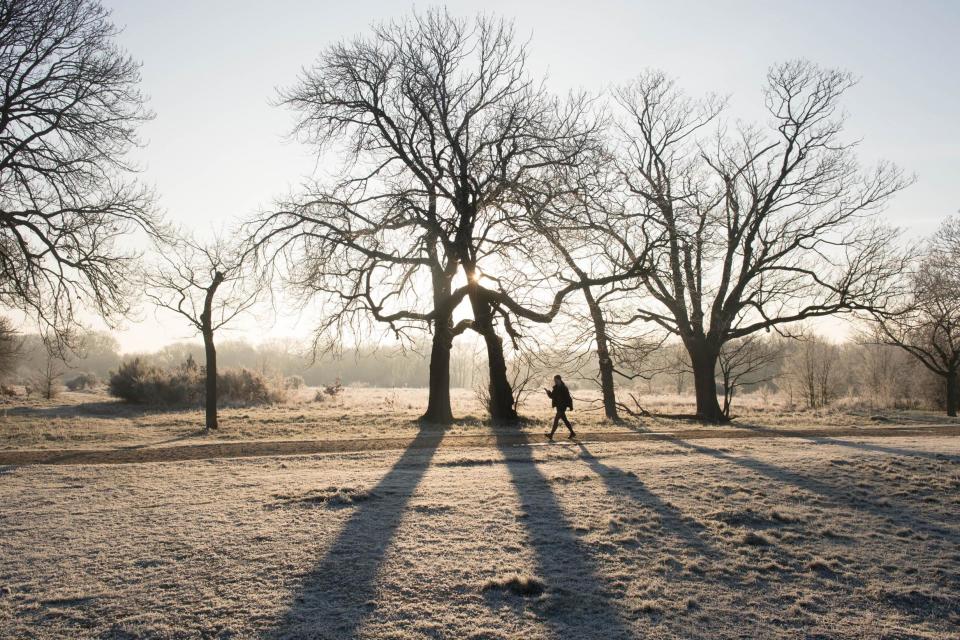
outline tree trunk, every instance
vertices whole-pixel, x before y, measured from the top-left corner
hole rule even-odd
[[[496,332],[493,320],[493,312],[491,306],[485,301],[471,294],[470,298],[474,316],[474,329],[483,336],[487,350],[488,358],[489,386],[489,400],[488,411],[493,421],[502,422],[516,421],[517,417],[512,389],[507,374],[507,370],[502,341]]]
[[[945,380],[946,386],[946,403],[947,415],[951,417],[956,417],[958,412],[958,404],[960,404],[960,388],[958,388],[958,371],[953,371],[948,373]]]
[[[731,382],[728,375],[725,371],[723,374],[723,384],[724,398],[722,412],[726,419],[729,419],[733,393],[734,391],[731,386]]]
[[[601,309],[588,286],[583,291],[594,324],[602,399],[606,418],[612,421],[619,421],[614,384],[614,365],[609,353],[609,340],[606,329],[606,323]]]
[[[429,389],[428,406],[425,413],[420,419],[425,422],[446,425],[453,423],[453,417],[450,396],[450,359],[452,343],[452,336],[448,320],[441,321],[437,320],[433,338],[429,372]]]
[[[217,369],[216,352],[213,337],[213,331],[204,329],[203,334],[205,353],[205,369],[206,373],[205,388],[205,414],[206,418],[205,423],[207,429],[218,429],[217,400]]]
[[[212,308],[215,294],[219,286],[223,283],[225,276],[220,271],[216,271],[211,283],[206,292],[203,310],[200,317],[200,327],[204,342],[206,364],[205,399],[206,429],[218,429],[217,402],[217,373],[216,352],[214,344],[214,333]]]
[[[718,357],[718,350],[711,349],[707,344],[691,344],[687,346],[692,366],[696,396],[696,416],[705,422],[720,423],[728,421],[719,404],[716,391],[716,379],[715,374]]]

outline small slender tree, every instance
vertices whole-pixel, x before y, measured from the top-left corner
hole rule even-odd
[[[18,364],[23,352],[23,340],[19,335],[12,321],[6,317],[0,316],[0,381],[5,380],[9,375],[13,373]]]
[[[729,419],[733,398],[738,388],[748,385],[756,385],[768,382],[774,378],[777,372],[774,368],[775,363],[782,357],[777,343],[754,334],[726,342],[721,349],[718,359],[718,370],[722,384],[724,397],[722,410],[725,417]]]
[[[146,276],[146,295],[156,306],[173,312],[185,319],[202,336],[205,355],[205,424],[207,429],[218,429],[217,396],[217,357],[214,339],[215,333],[254,305],[261,289],[256,282],[244,276],[242,256],[218,239],[206,245],[187,236],[159,246],[159,262]]]

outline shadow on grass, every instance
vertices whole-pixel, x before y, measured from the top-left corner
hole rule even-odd
[[[841,486],[824,480],[800,473],[744,455],[736,456],[722,451],[674,437],[667,439],[678,446],[728,462],[747,469],[783,484],[789,484],[804,491],[815,494],[836,504],[847,507],[884,519],[906,517],[915,525],[937,535],[946,536],[952,539],[960,539],[954,518],[945,516],[941,519],[917,511],[902,501],[893,501],[885,497],[886,504],[870,499],[851,496],[852,485]],[[933,523],[950,525],[949,529]],[[835,443],[828,439],[831,444]]]
[[[864,442],[854,442],[837,438],[838,437],[790,435],[789,437],[793,437],[820,444],[834,445],[856,449],[868,452],[888,453],[894,455],[924,458],[939,461],[960,462],[960,455],[947,454],[916,449],[910,449]],[[737,427],[761,433],[769,433],[773,435],[783,435],[782,431],[759,425],[738,423]],[[913,437],[913,434],[907,434],[903,437]],[[891,430],[891,435],[895,436],[896,432]]]
[[[429,466],[439,442],[436,431],[423,428],[397,461],[370,492],[370,497],[356,505],[356,510],[344,525],[320,562],[305,577],[287,612],[269,636],[277,638],[352,638],[364,621],[375,609],[374,597],[377,589],[377,577],[387,550],[398,528],[407,505]]]
[[[120,400],[101,401],[64,404],[41,407],[22,406],[9,408],[7,415],[42,418],[92,417],[106,419],[125,419],[155,414],[175,414],[197,412],[203,408],[196,406],[176,406],[142,405],[130,403]]]
[[[543,581],[546,595],[539,612],[556,637],[565,638],[630,638],[634,636],[614,601],[618,596],[607,589],[591,556],[591,550],[575,535],[549,482],[539,470],[533,458],[533,449],[525,443],[515,447],[517,438],[508,438],[498,432],[496,439],[517,492],[534,554],[537,575]]]
[[[694,519],[685,517],[682,511],[666,503],[657,495],[648,489],[636,475],[602,463],[583,443],[577,443],[581,453],[580,458],[587,462],[592,471],[601,478],[609,494],[626,496],[639,505],[650,508],[659,516],[664,533],[679,539],[687,546],[702,556],[716,556],[720,552],[704,539],[706,528]]]

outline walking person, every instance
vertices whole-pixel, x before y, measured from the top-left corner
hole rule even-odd
[[[548,439],[552,440],[561,419],[569,431],[568,439],[574,439],[576,435],[566,414],[567,409],[572,410],[573,406],[572,396],[560,375],[555,375],[553,390],[545,389],[546,393],[552,400],[552,406],[556,408],[556,412],[551,431],[546,434]]]

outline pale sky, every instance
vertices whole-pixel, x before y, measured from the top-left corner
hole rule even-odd
[[[862,79],[847,96],[848,137],[863,139],[858,153],[865,165],[887,158],[917,176],[918,182],[894,201],[886,216],[913,236],[930,233],[942,218],[960,209],[960,125],[956,116],[960,100],[960,1],[662,2],[531,2],[513,1],[445,3],[453,14],[470,15],[478,9],[515,19],[519,33],[531,36],[531,71],[548,74],[552,90],[584,89],[595,92],[627,80],[648,66],[664,70],[691,94],[713,92],[731,95],[731,114],[754,120],[762,114],[761,86],[768,65],[800,56],[825,66],[846,68]],[[145,169],[142,178],[157,189],[161,207],[171,219],[202,234],[244,218],[313,172],[316,161],[307,147],[283,139],[291,124],[291,114],[270,104],[278,87],[289,86],[327,45],[365,31],[371,22],[407,14],[415,5],[402,2],[341,2],[215,0],[106,0],[116,23],[125,29],[119,41],[142,64],[143,88],[157,117],[141,131],[148,146],[136,155]],[[153,349],[191,334],[177,318],[143,309],[140,322],[130,322],[116,334],[124,351]],[[223,336],[259,339],[309,331],[310,320],[296,325],[288,319],[266,327],[247,320],[243,330]]]

